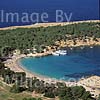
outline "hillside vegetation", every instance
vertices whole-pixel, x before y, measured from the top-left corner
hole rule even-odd
[[[33,28],[27,29],[29,28],[24,29],[26,28],[19,28],[11,30],[4,30],[0,31],[0,48],[7,46],[11,47],[13,49],[18,49],[23,50],[34,47],[34,45],[37,45],[37,49],[38,47],[38,46],[42,45],[46,46],[50,46],[55,45],[55,42],[58,41],[63,40],[67,40],[72,39],[74,42],[74,38],[82,37],[80,38],[83,39],[87,36],[92,37],[96,40],[96,38],[100,38],[100,23],[98,22],[90,22],[92,23],[86,22],[88,23],[83,23],[70,25],[62,26],[56,26],[48,27],[44,28],[44,27]],[[71,38],[70,38],[66,36],[71,35]]]

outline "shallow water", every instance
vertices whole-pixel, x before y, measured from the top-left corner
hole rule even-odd
[[[96,75],[100,75],[100,46],[96,46],[93,48],[87,47],[82,50],[80,48],[76,48],[72,50],[68,50],[68,55],[64,56],[49,56],[37,58],[27,58],[21,59],[21,63],[23,66],[25,68],[30,71],[34,73],[34,72],[38,74],[47,76],[53,78],[60,79],[64,78],[66,80],[70,78],[75,78],[77,79],[83,77],[81,76]]]

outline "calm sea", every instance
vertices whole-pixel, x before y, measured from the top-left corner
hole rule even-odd
[[[67,21],[64,15],[65,12],[67,15],[67,17],[71,15],[69,14],[72,13],[72,16],[70,21],[83,20],[90,20],[99,19],[99,0],[8,0],[10,1],[6,0],[0,0],[0,27],[12,26],[17,25],[23,25],[35,23],[30,20],[28,21],[30,22],[22,22],[21,20],[23,11],[24,12],[29,14],[29,15],[33,13],[39,13],[40,15],[44,12],[45,12],[49,14],[48,21],[51,22],[55,22],[56,20],[56,10],[62,10],[63,12],[63,18],[64,20],[62,21]],[[11,22],[9,17],[9,21],[7,23],[5,20],[5,13],[18,13],[19,15],[19,21],[17,22]],[[2,17],[1,10],[4,10],[4,14],[3,16],[4,20],[2,23],[1,20]],[[39,17],[39,22],[42,22],[40,16]],[[16,21],[16,18],[15,19]]]
[[[84,76],[96,75],[100,75],[100,46],[96,46],[93,48],[87,47],[83,49],[77,48],[76,48],[72,50],[68,50],[68,55],[64,56],[49,56],[37,58],[25,58],[20,60],[22,61],[20,61],[24,68],[25,68],[33,73],[38,73],[36,74],[44,75],[49,77],[58,79],[62,79],[64,78],[66,80],[70,78],[74,78],[76,79],[80,78]]]

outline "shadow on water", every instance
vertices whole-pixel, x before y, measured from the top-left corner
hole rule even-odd
[[[66,73],[65,78],[70,77],[68,78],[73,78],[78,79],[84,77],[91,76],[95,75],[100,76],[100,69],[98,70],[90,71],[82,73],[78,73],[70,74],[67,75]]]

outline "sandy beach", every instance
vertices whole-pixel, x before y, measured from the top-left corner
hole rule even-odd
[[[48,55],[50,55],[50,51],[49,54],[47,51],[46,53],[42,53],[32,54],[27,55],[27,56],[23,54],[15,56],[14,56],[10,59],[8,59],[8,60],[4,62],[5,66],[6,66],[12,70],[12,71],[17,72],[25,72],[26,73],[26,77],[31,77],[29,78],[36,77],[41,80],[44,80],[45,82],[56,83],[57,81],[57,79],[46,77],[48,76],[43,76],[36,73],[33,73],[24,68],[20,63],[20,60],[23,58],[35,57],[39,57],[43,56],[41,57]]]
[[[100,77],[96,76],[92,76],[88,78],[81,79],[80,81],[76,82],[69,82],[60,80],[54,79],[44,76],[38,75],[34,73],[32,73],[25,69],[23,67],[20,63],[20,59],[27,57],[38,57],[50,55],[53,52],[51,51],[52,52],[48,51],[50,52],[40,53],[32,54],[32,53],[27,55],[27,56],[23,54],[18,55],[14,56],[10,59],[8,59],[8,60],[4,62],[7,67],[8,67],[15,72],[25,72],[27,77],[36,77],[41,80],[45,80],[43,81],[51,83],[61,82],[65,82],[67,86],[74,86],[78,85],[79,86],[83,86],[86,90],[91,92],[91,95],[92,93],[95,97],[96,96],[100,94],[100,88],[99,90],[100,84]],[[100,22],[100,20],[91,20],[89,21],[84,21],[72,22],[68,23],[70,22],[56,23],[38,23],[33,25],[19,26],[10,27],[4,28],[0,28],[0,30],[4,30],[20,28],[28,28],[45,27],[52,26],[63,25],[76,24],[86,22]],[[87,41],[87,43],[83,43],[83,41],[81,41],[77,40],[77,44],[75,45],[73,45],[73,41],[67,41],[67,43],[64,43],[62,40],[60,44],[61,45],[63,46],[61,47],[68,45],[66,46],[72,47],[83,46],[90,45],[88,46],[96,45],[100,45],[100,39],[98,39],[98,42],[92,41],[92,37],[90,41]]]
[[[35,73],[32,73],[24,68],[23,67],[20,63],[20,60],[21,58],[30,57],[28,54],[28,56],[24,55],[20,55],[16,56],[13,56],[12,59],[8,59],[8,60],[4,62],[7,67],[8,67],[15,72],[25,72],[27,77],[33,78],[31,77],[37,77],[39,79],[44,81],[48,83],[49,82],[50,83],[54,83],[55,84],[57,82],[62,82],[66,83],[66,86],[83,86],[87,91],[91,91],[89,92],[94,95],[94,97],[98,96],[100,93],[100,77],[98,76],[92,76],[88,78],[83,78],[81,79],[77,82],[78,81],[74,82],[66,81],[54,79],[55,78],[51,78],[44,76],[39,75]],[[46,54],[41,53],[39,54],[34,54],[30,56],[33,57],[31,56],[36,57],[38,56],[39,57],[43,55],[43,56],[47,54],[46,52]]]

